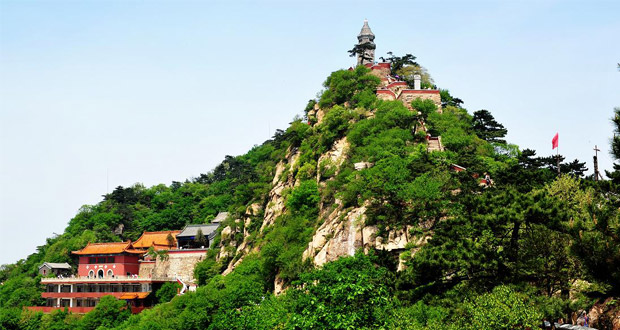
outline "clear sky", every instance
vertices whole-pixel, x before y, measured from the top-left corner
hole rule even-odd
[[[384,1],[305,1],[13,1],[1,0],[0,11],[0,265],[24,258],[55,233],[60,233],[82,205],[97,203],[103,194],[120,185],[170,183],[208,172],[228,154],[239,155],[271,136],[276,128],[284,128],[320,90],[322,82],[330,72],[353,65],[355,61],[346,52],[354,44],[365,17],[376,36],[378,57],[391,50],[398,55],[412,52],[440,86],[463,100],[470,112],[486,108],[509,129],[508,141],[537,150],[540,155],[551,155],[551,137],[560,132],[560,152],[570,160],[578,158],[592,168],[593,146],[599,145],[601,168],[610,169],[609,140],[613,134],[610,122],[614,106],[620,106],[620,74],[616,67],[620,59],[620,1]]]

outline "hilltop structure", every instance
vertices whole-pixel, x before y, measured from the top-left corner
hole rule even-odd
[[[409,86],[409,84],[396,75],[396,72],[392,72],[392,68],[391,63],[387,62],[377,63],[374,61],[376,44],[374,42],[375,36],[368,24],[366,19],[358,37],[358,46],[365,45],[370,45],[364,47],[364,55],[358,53],[357,60],[357,65],[363,65],[371,69],[371,73],[381,79],[381,84],[377,90],[377,97],[382,100],[398,100],[402,101],[404,105],[410,108],[410,103],[417,98],[426,99],[431,99],[441,110],[441,103],[440,92],[437,88],[431,89],[422,89],[422,79],[420,75],[414,75],[413,86]]]
[[[364,52],[363,54],[357,54],[357,65],[373,64],[375,57],[375,50],[376,46],[374,42],[375,36],[371,30],[368,24],[368,19],[364,19],[364,24],[358,36],[358,45],[363,46]]]

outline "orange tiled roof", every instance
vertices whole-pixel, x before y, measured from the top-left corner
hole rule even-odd
[[[180,229],[175,231],[164,231],[148,232],[144,232],[138,240],[133,243],[133,247],[139,249],[147,249],[152,246],[157,250],[168,249],[176,247],[176,235],[180,233]],[[171,245],[167,239],[168,235],[172,235],[174,239]]]
[[[136,254],[139,253],[144,253],[144,251],[136,250],[133,247],[130,241],[125,242],[98,243],[90,243],[85,247],[81,250],[72,252],[73,254],[82,255],[107,254],[132,253]]]
[[[147,297],[150,293],[151,292],[134,292],[130,293],[125,293],[118,298],[123,300],[128,299],[143,299]]]

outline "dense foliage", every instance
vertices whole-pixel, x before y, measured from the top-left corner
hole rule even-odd
[[[557,157],[538,157],[534,151],[506,143],[507,129],[485,109],[470,114],[462,105],[463,101],[441,89],[442,111],[431,101],[418,99],[409,104],[414,112],[398,101],[379,101],[374,92],[380,81],[363,67],[333,72],[325,82],[321,96],[309,102],[304,120],[296,118],[287,130],[278,130],[273,138],[238,157],[228,156],[212,172],[169,185],[118,187],[97,205],[82,207],[62,234],[49,239],[26,259],[0,268],[0,329],[306,329],[522,329],[535,327],[544,318],[567,317],[571,311],[590,307],[597,298],[620,295],[620,201],[615,171],[608,174],[614,180],[595,182],[584,178],[585,163],[560,159],[561,176],[557,175]],[[214,245],[226,239],[221,257],[215,248],[194,268],[199,290],[177,297],[175,284],[164,285],[154,295],[162,303],[137,315],[129,315],[122,301],[105,296],[95,310],[81,317],[61,310],[45,315],[21,309],[42,303],[37,267],[44,261],[76,263],[69,253],[93,242],[135,239],[144,231],[178,229],[189,223],[207,223],[221,210],[232,214],[223,224],[230,227],[233,237],[216,236]],[[382,236],[392,230],[407,230],[413,238],[403,252],[363,251],[316,268],[301,257],[316,230],[334,208],[348,209],[366,207],[366,225],[374,225]],[[260,230],[274,180],[291,184],[281,191],[284,212]],[[404,75],[421,73],[414,56],[392,57],[388,60]],[[344,162],[337,165],[322,156],[344,137],[349,144]],[[426,135],[441,136],[445,151],[428,152]],[[231,240],[252,246],[245,255],[228,244]],[[273,293],[276,282],[288,289],[276,297]],[[232,263],[238,265],[229,275],[220,275]],[[369,164],[356,170],[354,163]],[[620,127],[617,108],[614,122]],[[613,152],[620,149],[613,139]],[[249,221],[233,221],[243,217]]]

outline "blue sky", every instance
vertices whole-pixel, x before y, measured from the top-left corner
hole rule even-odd
[[[508,141],[537,150],[540,155],[551,155],[551,139],[557,130],[560,134],[560,152],[569,159],[580,158],[592,170],[593,145],[601,147],[600,162],[602,168],[610,169],[609,138],[613,135],[610,120],[614,106],[620,106],[620,72],[615,68],[620,60],[620,2],[616,1],[390,1],[382,2],[360,1],[239,1],[231,2],[167,1],[5,1],[0,1],[0,252],[0,264],[26,257],[54,233],[60,233],[82,205],[97,203],[103,194],[119,185],[171,183],[209,172],[226,154],[238,155],[271,136],[276,128],[284,128],[321,89],[321,83],[330,72],[355,64],[346,52],[354,44],[365,17],[376,35],[378,57],[391,50],[396,54],[412,53],[428,69],[438,85],[463,100],[470,112],[486,108],[509,129]]]

